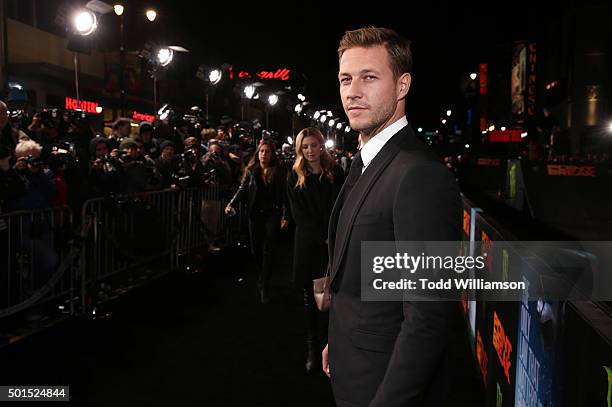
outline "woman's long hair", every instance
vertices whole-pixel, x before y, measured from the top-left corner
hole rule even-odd
[[[334,178],[333,171],[335,163],[330,154],[326,151],[323,136],[318,128],[309,127],[303,129],[297,136],[295,142],[296,159],[292,168],[296,173],[298,177],[295,187],[298,188],[304,188],[306,181],[306,177],[311,173],[307,162],[302,151],[302,146],[303,140],[307,137],[315,137],[321,146],[321,152],[320,159],[322,172],[321,170],[320,178],[324,176],[328,178],[332,183]]]
[[[266,184],[270,184],[274,178],[279,166],[279,161],[276,152],[275,146],[273,142],[269,140],[261,140],[254,154],[251,158],[245,169],[243,178],[253,173],[258,169],[262,172],[263,179]],[[271,157],[268,169],[269,170],[264,173],[261,167],[259,159],[259,154],[260,150],[264,145],[268,145],[271,150]]]

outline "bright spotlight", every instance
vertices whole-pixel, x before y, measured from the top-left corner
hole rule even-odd
[[[74,18],[74,25],[78,34],[83,36],[87,36],[94,32],[97,26],[97,19],[94,13],[90,11],[84,10],[77,13]]]
[[[247,85],[249,86],[245,86],[244,91],[243,91],[245,95],[248,99],[252,99],[255,93],[255,87],[251,85]]]
[[[297,97],[301,102],[302,100],[302,102],[306,100],[305,96],[301,94],[298,94]]]
[[[293,144],[293,140],[292,137],[288,136],[290,137],[287,137],[287,140],[288,144]]]
[[[348,124],[345,128],[345,132],[348,133],[351,131],[350,125],[349,127]]]
[[[477,73],[472,73],[469,75],[471,80],[476,80],[477,76]]]
[[[340,122],[338,123],[337,124],[336,129],[339,130],[341,130],[343,126],[344,125]]]
[[[446,119],[442,119],[441,123],[442,121],[442,124],[446,124],[447,122],[447,120]]]
[[[333,127],[335,123],[335,120],[331,119],[328,123],[328,125],[329,127]]]
[[[465,148],[468,149],[470,148],[470,145],[469,144],[465,144]]]
[[[313,116],[313,119],[316,120],[321,116],[321,113],[318,111],[316,111]]]
[[[325,114],[320,117],[320,121],[321,123],[325,123],[327,119],[327,117]]]
[[[294,109],[295,112],[299,115],[301,112],[303,108],[301,104],[297,104]]]
[[[423,132],[423,128],[421,127],[420,126],[417,130],[419,133]]]
[[[270,94],[268,98],[268,103],[271,105],[269,106],[274,106],[278,101],[278,96],[274,94]]]
[[[447,110],[446,113],[446,114],[449,118],[452,114],[452,111],[451,110]]]
[[[506,131],[506,128],[507,127],[503,126],[499,129],[502,131]]]
[[[151,9],[146,11],[146,18],[151,22],[152,22],[156,19],[157,15],[156,11]]]
[[[120,4],[117,4],[113,6],[114,11],[117,16],[121,16],[123,14],[124,10],[124,6]]]
[[[330,149],[334,147],[335,144],[333,140],[329,139],[325,142],[325,144],[326,148]]]
[[[528,136],[528,132],[522,132],[521,134],[521,138],[524,138]]]
[[[218,69],[214,69],[210,71],[209,76],[209,80],[212,85],[215,85],[219,83],[222,77],[222,71]]]
[[[608,125],[608,132],[611,133],[612,133],[612,123],[611,121]]]
[[[494,126],[493,124],[489,126],[488,130],[490,131],[494,131],[495,129],[495,124]]]
[[[160,49],[159,49],[157,53],[157,59],[159,63],[162,67],[164,67],[170,64],[173,58],[173,53],[174,53],[172,49],[165,47]]]

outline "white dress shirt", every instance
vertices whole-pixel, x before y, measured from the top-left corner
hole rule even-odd
[[[409,124],[405,116],[404,116],[387,127],[368,141],[361,149],[361,156],[363,163],[362,175],[370,163],[376,156],[388,141],[393,136],[407,125]]]

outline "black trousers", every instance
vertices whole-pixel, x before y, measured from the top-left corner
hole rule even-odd
[[[251,248],[252,254],[256,262],[258,268],[259,276],[258,282],[259,288],[267,292],[269,287],[274,258],[275,248],[277,244],[280,232],[280,214],[274,214],[267,215],[263,214],[254,214],[249,221],[249,228]]]
[[[314,347],[318,346],[318,322],[319,314],[314,297],[313,286],[313,279],[324,276],[324,271],[328,261],[327,244],[312,244],[305,252],[306,256],[301,253],[297,260],[302,262],[306,269],[303,273],[303,294],[305,318],[306,338],[307,344]]]

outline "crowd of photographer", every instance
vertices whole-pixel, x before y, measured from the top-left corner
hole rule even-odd
[[[76,210],[89,198],[172,188],[182,188],[215,185],[226,189],[239,182],[244,166],[254,149],[252,129],[229,125],[210,128],[200,122],[191,123],[181,118],[159,120],[155,123],[141,122],[136,132],[130,119],[120,118],[112,124],[112,132],[105,136],[103,129],[95,129],[84,114],[51,108],[35,113],[31,118],[17,117],[10,114],[5,104],[0,101],[0,214],[17,210],[41,209],[66,204]]]

